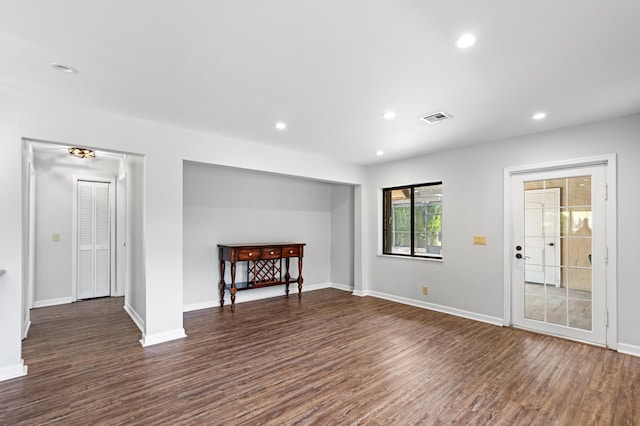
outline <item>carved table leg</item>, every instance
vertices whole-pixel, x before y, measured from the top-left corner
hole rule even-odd
[[[236,293],[237,289],[235,284],[236,272],[236,264],[235,262],[231,262],[231,286],[230,290],[231,300],[231,308],[232,312],[235,311],[235,305]]]
[[[286,257],[288,258],[285,258],[285,268],[286,272],[285,273],[285,288],[286,294],[288,297],[289,293],[289,287],[290,275],[289,271],[290,263],[290,258]]]
[[[301,299],[302,291],[303,278],[302,273],[302,268],[303,264],[302,257],[299,257],[298,260],[298,295],[299,299]]]
[[[224,296],[225,286],[226,284],[224,280],[225,268],[225,261],[221,259],[219,268],[220,272],[219,290],[220,298],[220,306],[222,307],[224,303]]]

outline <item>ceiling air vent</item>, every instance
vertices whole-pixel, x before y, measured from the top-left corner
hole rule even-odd
[[[453,117],[449,114],[445,112],[441,111],[433,113],[420,117],[420,119],[430,124],[436,123],[447,119],[452,118]]]

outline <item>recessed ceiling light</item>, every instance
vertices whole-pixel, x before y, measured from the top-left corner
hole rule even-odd
[[[538,112],[532,116],[532,119],[537,120],[541,120],[545,118],[546,117],[546,113],[542,112]]]
[[[277,122],[279,123],[276,123],[275,127],[280,130],[284,130],[287,126],[286,123],[282,122]]]
[[[73,67],[66,65],[58,63],[52,63],[51,65],[55,70],[66,73],[71,74],[76,74],[78,71]]]
[[[388,111],[384,113],[383,117],[388,120],[390,120],[396,117],[396,114],[392,111]]]
[[[476,36],[470,33],[467,33],[462,35],[456,40],[455,45],[456,47],[461,48],[467,48],[475,44],[476,40],[477,40]]]
[[[376,153],[377,156],[381,156],[384,155],[384,152],[380,150],[379,149]]]

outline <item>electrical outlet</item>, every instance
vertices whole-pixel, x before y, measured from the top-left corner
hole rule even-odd
[[[424,295],[428,295],[428,288],[427,286],[423,286],[422,289],[422,294]]]

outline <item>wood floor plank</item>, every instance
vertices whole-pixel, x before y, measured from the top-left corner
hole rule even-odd
[[[305,293],[303,298],[277,298],[239,304],[235,313],[217,308],[186,313],[183,319],[188,338],[144,348],[138,343],[140,333],[124,311],[122,298],[107,298],[33,310],[30,335],[22,344],[29,375],[0,383],[0,425],[64,424],[101,424],[312,425],[563,424],[638,424],[640,420],[640,359],[601,348],[491,325],[369,297],[360,298],[338,290],[328,289]]]

